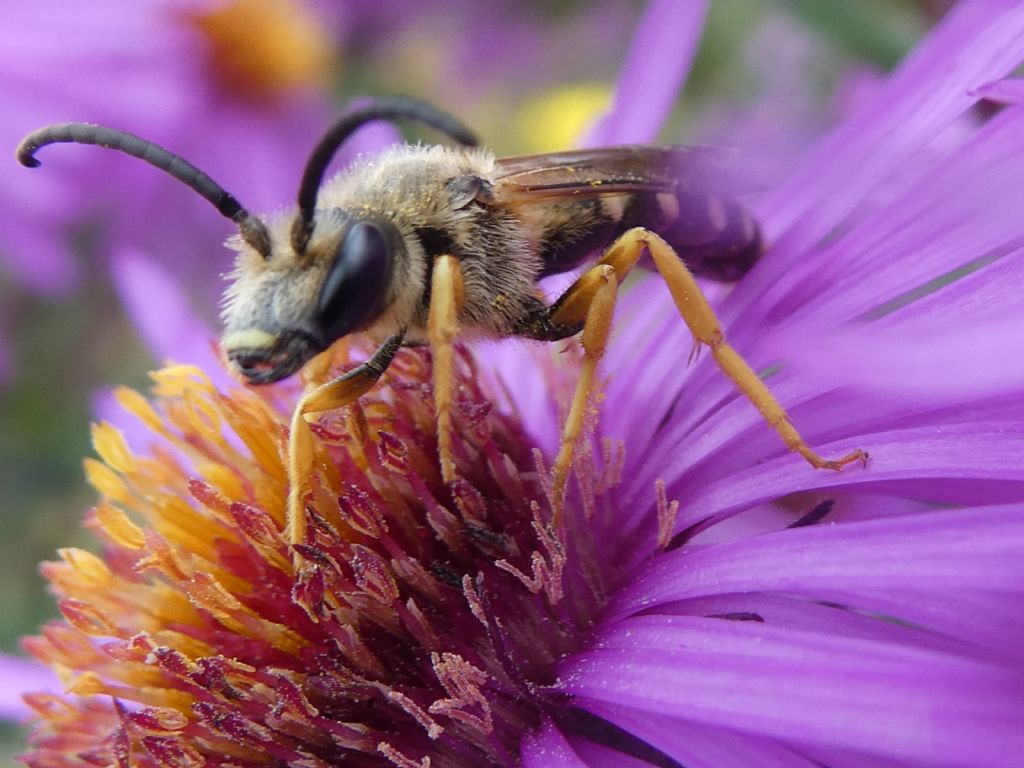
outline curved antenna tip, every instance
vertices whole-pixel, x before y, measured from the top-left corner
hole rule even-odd
[[[253,216],[228,192],[204,172],[189,162],[158,145],[131,133],[89,123],[65,123],[51,125],[31,133],[22,140],[16,151],[16,159],[27,167],[37,167],[41,164],[34,155],[39,148],[55,143],[72,143],[98,146],[118,151],[140,159],[178,180],[208,201],[224,216],[237,224],[244,240],[251,245],[266,259],[271,255],[270,236],[263,221]]]
[[[20,164],[29,168],[35,168],[41,166],[41,162],[35,156],[38,147],[26,140],[21,142],[18,146],[15,152],[15,157]]]

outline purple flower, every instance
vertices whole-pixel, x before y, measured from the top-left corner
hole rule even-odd
[[[790,177],[755,205],[772,247],[760,265],[719,305],[730,338],[768,380],[806,435],[828,455],[860,446],[872,452],[870,466],[834,474],[812,472],[790,455],[707,359],[684,371],[679,364],[687,337],[657,280],[648,280],[629,295],[621,312],[624,327],[610,350],[602,433],[626,445],[624,480],[607,501],[610,530],[593,534],[618,580],[586,651],[561,661],[556,689],[570,695],[576,706],[615,725],[599,739],[637,755],[643,743],[685,765],[1014,765],[1024,744],[1022,629],[1017,610],[1024,585],[1024,427],[1019,394],[1024,383],[1024,305],[1016,288],[1024,271],[1024,204],[1014,190],[1023,171],[1024,111],[1011,107],[987,122],[970,114],[975,88],[1012,70],[1024,57],[1024,11],[1014,4],[972,3],[958,6],[873,98],[809,152]],[[589,732],[565,730],[554,716],[526,748],[536,765],[609,764]],[[655,515],[652,488],[659,479],[680,509]]]
[[[97,426],[87,473],[102,497],[89,522],[106,544],[103,558],[71,549],[45,568],[65,617],[25,644],[36,657],[65,669],[75,701],[37,695],[29,699],[39,716],[28,765],[284,764],[394,766],[1013,766],[1024,751],[1024,628],[1019,609],[1024,593],[1024,339],[1023,335],[1024,201],[1015,193],[1024,168],[1024,109],[1012,105],[990,119],[974,112],[978,90],[1024,61],[1024,10],[1014,3],[976,2],[959,5],[885,84],[809,152],[786,179],[754,202],[771,247],[753,271],[715,304],[733,343],[762,372],[798,427],[827,456],[865,447],[872,462],[837,473],[817,472],[791,454],[705,356],[686,368],[690,340],[657,276],[640,280],[623,296],[617,335],[608,350],[596,450],[580,451],[562,529],[548,525],[548,458],[557,442],[560,406],[573,385],[572,356],[506,343],[460,359],[456,484],[439,481],[427,354],[403,352],[375,395],[314,424],[317,443],[304,569],[296,571],[281,532],[287,487],[281,453],[295,388],[219,393],[198,370],[159,372],[154,402],[122,391],[122,402],[167,445],[138,456],[110,426]],[[608,132],[608,141],[650,136],[663,115],[655,98],[648,118]],[[674,13],[700,15],[692,7],[658,2],[644,22],[671,25]],[[675,36],[646,52],[685,70]],[[336,366],[365,351],[337,348]],[[646,86],[627,73],[623,90]]]
[[[1019,7],[985,3],[959,6],[877,93],[808,153],[795,171],[754,206],[774,247],[718,307],[731,339],[767,379],[804,433],[828,455],[863,446],[871,452],[870,466],[836,474],[811,472],[790,454],[706,359],[685,370],[680,365],[688,337],[655,277],[636,287],[624,301],[618,335],[610,350],[600,435],[626,446],[623,482],[603,502],[610,530],[592,534],[604,544],[596,558],[620,579],[586,650],[561,662],[556,690],[614,727],[567,727],[554,716],[525,744],[525,765],[624,765],[608,745],[653,762],[649,746],[682,765],[1014,765],[1024,742],[1021,624],[1016,614],[1024,583],[1024,428],[1018,396],[1024,384],[1024,304],[1015,288],[1024,272],[1024,208],[1014,190],[1023,171],[1024,110],[1010,109],[986,122],[971,113],[977,86],[1006,74],[1024,58]],[[550,410],[527,423],[543,445],[554,443]],[[660,479],[679,510],[651,505]],[[508,350],[503,371],[522,369],[521,351]],[[1015,84],[980,90],[1012,100]],[[532,402],[521,413],[545,412]]]
[[[140,50],[135,46],[141,39],[156,36],[159,17],[136,4],[120,2],[97,4],[77,15],[67,4],[45,0],[9,8],[0,37],[0,97],[7,111],[0,132],[1,143],[11,152],[25,133],[45,123],[72,118],[64,111],[72,107],[85,119],[116,122],[131,120],[138,131],[152,128],[178,99],[179,89],[173,86],[180,67],[159,70],[139,69],[137,77],[131,77],[132,67],[121,69],[119,78],[111,76]],[[0,235],[0,256],[5,270],[20,286],[45,294],[58,294],[73,287],[79,270],[68,248],[65,229],[73,223],[88,197],[63,184],[57,174],[32,174],[19,172],[11,165],[0,177],[0,198],[8,209],[20,212],[8,218]],[[167,93],[168,100],[154,104],[145,93]]]

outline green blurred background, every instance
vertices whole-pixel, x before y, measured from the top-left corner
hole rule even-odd
[[[81,472],[81,458],[89,454],[90,401],[97,389],[121,383],[143,389],[154,360],[122,311],[106,270],[83,237],[74,250],[85,279],[65,299],[41,298],[17,287],[6,272],[0,272],[0,323],[11,347],[10,375],[0,390],[0,483],[3,492],[0,574],[0,651],[18,653],[18,638],[57,614],[36,568],[60,546],[96,546],[80,528],[81,517],[95,499]],[[452,81],[443,60],[467,36],[494,35],[495,14],[472,10],[489,4],[420,3],[415,23],[404,23],[401,13],[381,19],[369,38],[351,40],[337,54],[340,65],[331,96],[341,106],[350,96],[368,93],[405,93],[419,96],[454,110],[501,155],[553,150],[570,144],[607,103],[644,3],[563,2],[498,3],[523,29],[535,29],[537,45],[548,47],[543,77],[520,78],[515,61],[491,66],[469,85]],[[946,3],[915,0],[713,0],[703,39],[688,85],[661,137],[667,142],[714,141],[716,126],[773,98],[786,135],[799,144],[821,133],[843,109],[841,93],[890,69],[945,10]],[[573,34],[595,13],[606,13],[610,25],[594,45],[582,45]],[[11,762],[23,738],[20,727],[9,724],[0,729],[0,762]],[[216,307],[204,291],[194,310],[216,328]],[[208,244],[212,259],[226,256],[215,239]],[[281,189],[280,205],[290,202],[294,190]],[[7,207],[4,216],[18,216],[17,206]],[[11,162],[3,174],[22,172]],[[770,145],[763,148],[769,158],[777,148]]]

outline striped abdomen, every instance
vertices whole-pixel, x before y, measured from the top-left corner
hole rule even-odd
[[[644,227],[661,235],[675,250],[695,274],[719,281],[735,281],[747,272],[761,254],[763,247],[757,224],[745,208],[733,199],[704,191],[658,191],[654,189],[560,198],[556,200],[537,201],[544,234],[538,246],[544,266],[541,277],[568,271],[594,258],[620,235],[634,227]]]

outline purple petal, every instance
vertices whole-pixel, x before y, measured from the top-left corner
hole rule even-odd
[[[723,519],[739,511],[795,492],[827,489],[852,489],[893,492],[933,502],[971,504],[982,498],[991,503],[1024,501],[1024,467],[1018,458],[1024,454],[1024,423],[986,423],[948,424],[874,433],[865,430],[852,440],[815,445],[826,456],[842,455],[860,446],[872,455],[867,467],[851,466],[840,472],[814,470],[797,455],[785,455],[744,470],[734,469],[705,484],[694,483],[688,469],[697,461],[709,461],[715,470],[715,437],[694,436],[681,447],[665,448],[657,465],[630,465],[634,472],[619,490],[623,529],[629,530],[630,519],[641,520],[648,516],[656,478],[667,479],[668,498],[680,500],[682,511],[677,522],[677,530],[699,523]],[[743,446],[731,445],[729,457],[749,466],[766,447],[756,441],[778,440],[765,429],[765,434],[746,435],[732,420],[750,420],[751,427],[764,428],[761,418],[744,412],[721,420],[720,433],[746,437]],[[854,425],[859,414],[853,413],[847,416]],[[752,454],[745,453],[749,445],[753,445]]]
[[[926,291],[929,282],[977,262],[976,268],[1008,261],[1021,246],[1021,221],[1024,205],[1015,193],[1024,165],[1019,148],[1024,138],[1024,109],[1009,109],[977,131],[972,138],[882,207],[864,216],[862,221],[828,247],[788,269],[784,283],[773,286],[758,298],[758,317],[786,315],[790,320],[827,327],[857,318],[860,322],[897,313],[901,318],[916,309],[915,292],[927,297],[950,293],[941,283]],[[757,318],[742,317],[749,328],[759,324]],[[773,265],[780,255],[774,251],[765,260]]]
[[[849,432],[849,426],[863,432],[909,414],[908,401],[913,398],[918,409],[934,410],[942,393],[948,404],[969,393],[974,399],[1020,388],[1024,338],[1013,330],[1023,301],[1015,287],[1024,276],[1024,253],[1017,247],[1023,210],[1015,193],[1024,165],[1019,147],[1024,140],[1024,111],[1009,110],[983,127],[975,137],[899,198],[869,217],[834,245],[787,272],[786,279],[759,297],[756,309],[727,324],[730,336],[757,369],[799,359],[798,370],[788,365],[771,382],[774,393],[791,412],[798,427],[813,441]],[[755,444],[772,449],[758,437],[744,443],[743,452],[730,451],[728,466],[719,457],[725,444],[735,449],[736,430],[744,428],[742,418],[759,419],[706,359],[691,368],[679,369],[691,342],[656,279],[650,279],[627,295],[629,331],[613,341],[606,370],[619,371],[643,368],[644,376],[615,376],[607,394],[630,419],[617,424],[613,414],[605,419],[605,432],[630,444],[656,445],[661,456],[690,456],[689,482],[693,484],[698,463],[721,475],[764,456],[755,452]],[[886,334],[886,345],[870,334],[857,333],[855,342],[863,352],[825,334],[838,323],[879,314],[873,326]],[[938,279],[974,260],[994,260],[982,269],[953,281]],[[826,396],[835,408],[816,408],[813,419],[800,405]],[[766,328],[765,315],[787,315],[786,327]],[[640,492],[649,497],[650,479],[639,474]],[[900,398],[878,399],[878,389]],[[907,327],[902,343],[894,329]],[[947,317],[956,315],[958,323],[950,329]],[[849,414],[856,414],[860,424],[849,424]],[[645,403],[641,409],[627,407],[633,401]],[[850,384],[863,391],[852,397]],[[815,433],[816,422],[829,430]]]
[[[653,141],[677,99],[699,42],[707,9],[707,0],[689,0],[683,3],[672,0],[651,0],[638,25],[632,46],[621,72],[612,106],[609,111],[588,134],[582,146],[599,146]]]
[[[853,605],[818,601],[806,594],[775,594],[757,591],[713,594],[664,603],[643,610],[650,613],[764,622],[774,626],[915,647],[1018,665],[1024,652],[1020,644],[1024,619],[1009,615],[1005,594],[999,595],[1000,602],[972,593],[972,598],[952,597],[948,594],[924,593],[920,590],[904,590],[892,593],[883,590],[842,596],[853,604],[860,602],[869,608],[858,608]],[[918,599],[925,609],[914,603]],[[913,599],[905,597],[913,591]]]
[[[617,595],[610,616],[650,608],[659,603],[707,595],[756,591],[804,594],[825,600],[839,592],[850,594],[905,590],[1008,593],[1024,591],[1024,508],[1015,505],[928,513],[872,521],[799,528],[703,547],[685,548],[657,555],[651,567]]]
[[[402,142],[402,136],[395,126],[381,122],[375,122],[365,126],[352,135],[339,155],[342,162],[346,163],[350,162],[360,155],[380,152],[388,147]]]
[[[770,242],[787,233],[787,242],[794,253],[825,236],[877,183],[977,101],[969,91],[1006,74],[1024,58],[1024,7],[1016,3],[959,3],[921,45],[903,63],[872,101],[839,127],[807,155],[790,178],[762,201],[758,208]]]
[[[853,211],[872,199],[885,201],[886,188],[906,189],[944,153],[935,149],[935,137],[976,102],[970,90],[1003,75],[1024,57],[1024,6],[1007,3],[964,3],[957,6],[874,97],[808,154],[788,181],[772,191],[756,208],[767,238],[774,246],[761,265],[739,284],[722,313],[727,323],[744,308],[772,309],[779,301],[777,294],[793,293],[794,271],[806,273],[827,265],[807,257],[807,249],[836,228]],[[763,318],[752,318],[754,324],[763,326]],[[877,231],[867,242],[876,243]],[[832,265],[846,265],[840,258]]]
[[[860,334],[830,338],[827,358],[806,342],[805,334],[799,333],[777,344],[791,363],[793,375],[827,380],[838,358],[843,360],[843,375],[856,384],[860,395],[892,398],[904,404],[915,402],[931,409],[944,405],[955,407],[967,398],[973,400],[1024,390],[1024,338],[1020,333],[1020,315],[1008,312],[999,320],[948,328],[949,313],[933,314],[931,328],[922,325],[909,332],[899,329],[886,331],[886,344],[879,344],[874,335]],[[984,280],[978,282],[993,289],[982,293],[1005,293],[1010,286]],[[995,296],[990,306],[997,307],[999,297]]]
[[[142,254],[133,250],[121,249],[113,258],[115,285],[122,302],[143,339],[157,360],[198,365],[210,376],[219,388],[226,388],[233,383],[211,346],[216,335],[196,317],[196,313],[174,276],[165,269]]]
[[[801,746],[800,751],[817,766],[826,765],[830,768],[907,768],[908,762],[878,755],[867,755],[860,751],[838,750],[832,747],[826,748],[810,746]]]
[[[521,758],[523,768],[587,768],[587,764],[580,759],[563,735],[551,722],[547,721],[539,730],[526,735],[521,742]]]
[[[156,127],[179,115],[189,100],[189,90],[182,76],[182,67],[199,66],[199,57],[181,56],[176,25],[168,24],[166,3],[137,4],[114,2],[79,10],[57,0],[41,0],[8,8],[0,35],[0,97],[5,109],[0,142],[11,149],[28,132],[49,123],[73,119],[117,125],[152,136]],[[0,177],[0,199],[20,212],[5,224],[0,251],[8,270],[28,289],[50,295],[66,292],[76,284],[80,272],[66,231],[94,211],[110,185],[110,174],[97,168],[110,168],[110,158],[98,152],[67,153],[75,158],[65,161],[63,151],[44,156],[45,173],[14,167]]]
[[[0,180],[0,199],[19,200],[19,214],[16,218],[21,226],[6,228],[0,238],[0,252],[4,269],[14,281],[27,290],[46,296],[63,296],[75,287],[80,275],[78,264],[68,255],[66,243],[54,226],[53,219],[62,217],[62,212],[51,207],[52,198],[33,193],[34,185],[26,185],[17,191],[9,192],[3,189],[4,183]],[[19,173],[15,171],[2,175],[16,187],[21,185],[13,177]]]
[[[650,768],[652,764],[649,760],[636,758],[622,751],[601,745],[581,736],[572,738],[570,742],[573,748],[588,767],[595,768]]]
[[[910,585],[897,576],[886,586],[818,584],[815,570],[805,572],[806,585],[789,597],[754,591],[729,592],[730,585],[716,582],[716,568],[707,569],[708,582],[692,592],[700,596],[662,603],[657,584],[635,601],[638,609],[666,614],[743,618],[796,629],[877,640],[897,645],[914,646],[1004,663],[1018,667],[1024,659],[1024,617],[1017,608],[1019,597],[1007,597],[1007,591],[981,588],[975,583],[937,588],[915,581],[913,562],[907,562]],[[768,573],[763,587],[769,591],[779,582]],[[949,560],[948,569],[957,573],[956,558]],[[831,601],[827,605],[812,601],[812,596]],[[732,549],[718,550],[726,557],[732,556]],[[924,525],[923,538],[930,536],[930,528]],[[1019,567],[1004,578],[1012,580]],[[1019,577],[1011,587],[1018,592]],[[614,620],[614,607],[607,620]],[[910,541],[905,550],[915,549]],[[661,569],[657,561],[653,570]]]
[[[980,86],[971,93],[977,97],[1004,104],[1019,104],[1024,103],[1024,78],[1005,78]]]
[[[20,719],[29,714],[30,710],[22,699],[23,695],[30,692],[47,692],[55,694],[61,693],[63,689],[50,669],[38,662],[11,656],[0,654],[0,677],[3,681],[0,691],[0,718],[7,720]]]
[[[486,366],[480,366],[480,376],[486,381],[499,407],[521,419],[536,443],[548,456],[557,450],[561,424],[558,403],[552,395],[552,390],[571,391],[574,372],[573,366],[563,364],[548,346],[511,339],[496,342],[480,341],[474,343],[473,348],[479,360],[486,360]]]
[[[598,701],[591,701],[586,705],[588,710],[606,719],[638,737],[686,766],[712,766],[722,768],[819,768],[820,764],[811,761],[789,748],[771,739],[705,724],[698,725],[687,721]]]
[[[209,105],[204,105],[205,119],[219,128],[212,136],[191,129],[176,138],[173,144],[228,189],[237,193],[252,211],[272,211],[292,202],[293,192],[298,186],[307,152],[337,117],[321,104],[299,104],[272,119],[256,119],[247,105],[229,102],[221,103],[211,94]],[[377,120],[361,128],[339,149],[326,177],[349,164],[359,153],[375,153],[401,141],[401,135],[394,125]],[[248,161],[239,163],[239,147],[244,148]],[[212,243],[211,251],[216,253],[216,243]]]
[[[577,696],[577,704],[586,707],[589,700],[621,705],[656,714],[741,730],[793,743],[859,750],[913,762],[969,766],[1013,766],[1024,749],[1024,714],[1019,705],[1024,689],[1024,677],[1019,672],[931,651],[862,640],[801,632],[757,623],[678,617],[634,617],[601,634],[595,649],[566,664],[561,676],[562,689]]]

